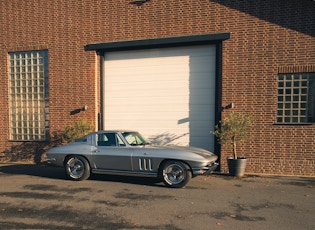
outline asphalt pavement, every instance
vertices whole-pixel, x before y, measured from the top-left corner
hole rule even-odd
[[[63,169],[46,166],[27,164],[0,164],[0,229],[162,229],[186,230],[211,229],[280,229],[290,230],[315,229],[315,178],[305,177],[293,177],[246,175],[242,178],[236,178],[220,174],[214,174],[193,178],[187,186],[181,189],[166,188],[162,182],[151,178],[130,177],[103,175],[94,175],[88,180],[77,182],[66,180]]]

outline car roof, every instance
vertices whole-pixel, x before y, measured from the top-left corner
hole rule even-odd
[[[102,130],[93,132],[91,132],[95,134],[102,133],[117,133],[132,132],[136,132],[138,131],[130,130]]]

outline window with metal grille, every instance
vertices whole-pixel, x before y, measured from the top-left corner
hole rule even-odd
[[[18,141],[39,141],[46,140],[48,136],[49,126],[48,88],[48,51],[44,50],[42,51],[19,52],[9,53],[9,65],[10,99],[10,139]]]
[[[278,74],[278,96],[277,119],[277,123],[315,123],[315,73],[293,73],[289,74]]]

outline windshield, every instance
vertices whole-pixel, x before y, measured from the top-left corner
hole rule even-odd
[[[122,134],[125,139],[128,143],[130,145],[134,146],[150,144],[150,142],[145,139],[137,132],[123,132]]]

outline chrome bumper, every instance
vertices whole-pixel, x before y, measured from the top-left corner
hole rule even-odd
[[[201,168],[194,168],[192,169],[193,173],[193,175],[199,175],[210,174],[212,172],[218,167],[219,163],[215,162],[212,162],[211,164]]]
[[[56,162],[56,158],[46,158],[44,162],[47,164],[54,164]]]

